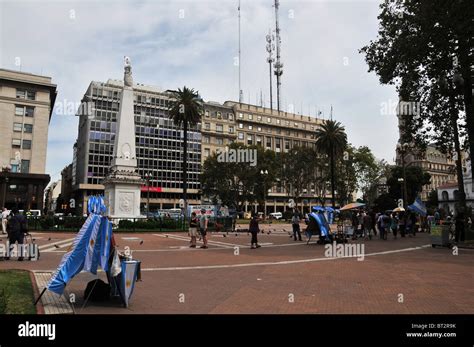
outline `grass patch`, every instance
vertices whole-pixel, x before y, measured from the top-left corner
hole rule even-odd
[[[20,270],[0,270],[0,314],[36,314],[36,310],[34,304],[34,295],[29,272]]]

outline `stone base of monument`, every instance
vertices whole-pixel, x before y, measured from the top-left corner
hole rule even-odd
[[[105,187],[105,200],[109,213],[109,217],[114,218],[116,223],[120,219],[124,219],[145,218],[140,213],[140,199],[141,193],[140,188],[144,182],[137,173],[126,171],[112,171],[112,173],[105,179],[103,183]]]

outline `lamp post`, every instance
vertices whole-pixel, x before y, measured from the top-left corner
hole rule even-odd
[[[260,174],[262,175],[263,179],[264,197],[264,216],[266,216],[266,199],[267,195],[266,184],[266,178],[268,175],[268,170],[262,170],[264,169],[260,170]]]
[[[147,172],[146,174],[145,172],[145,176],[147,187],[147,218],[149,218],[149,214],[150,198],[149,194],[150,190],[149,183],[150,185],[150,180],[152,176],[152,174]]]
[[[402,144],[398,143],[397,145],[397,149],[400,155],[401,163],[402,163],[403,181],[403,206],[406,210],[407,206],[407,201],[408,197],[407,190],[406,175],[406,171],[405,156],[411,147],[412,146],[408,143],[404,143]]]

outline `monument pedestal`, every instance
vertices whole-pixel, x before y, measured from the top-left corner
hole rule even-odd
[[[104,181],[103,183],[105,187],[105,199],[108,206],[109,216],[112,218],[121,218],[125,219],[132,218],[138,218],[141,216],[140,211],[140,199],[141,193],[140,188],[143,182],[139,175],[133,172],[113,171]]]

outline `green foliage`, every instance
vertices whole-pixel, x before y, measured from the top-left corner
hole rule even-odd
[[[406,168],[406,182],[408,198],[406,203],[411,204],[422,190],[423,185],[429,184],[432,176],[420,167],[410,166]],[[402,183],[398,180],[403,177],[403,168],[399,166],[396,166],[391,169],[391,175],[387,181],[389,188],[389,193],[393,199],[398,199],[402,197]]]

